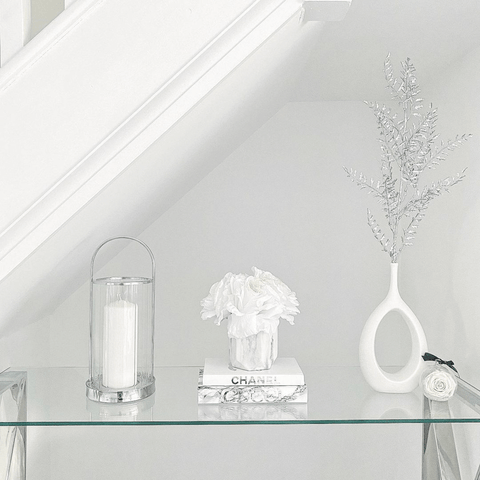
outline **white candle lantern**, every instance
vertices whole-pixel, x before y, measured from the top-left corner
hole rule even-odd
[[[99,402],[114,403],[137,401],[149,396],[155,392],[154,363],[154,322],[155,300],[155,262],[153,254],[147,245],[133,237],[115,237],[104,242],[94,252],[91,263],[90,300],[90,377],[86,384],[88,398]],[[94,277],[95,259],[100,249],[109,242],[121,239],[127,239],[141,244],[149,253],[151,261],[151,276],[124,276]]]

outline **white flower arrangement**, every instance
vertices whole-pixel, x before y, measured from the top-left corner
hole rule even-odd
[[[253,267],[253,275],[227,273],[222,280],[211,286],[209,295],[201,301],[202,310],[200,315],[203,320],[214,318],[215,324],[219,325],[223,320],[234,317],[239,321],[229,322],[228,335],[235,338],[242,338],[263,331],[272,332],[278,325],[281,317],[290,323],[294,324],[294,316],[299,312],[296,294],[280,280],[269,272]]]

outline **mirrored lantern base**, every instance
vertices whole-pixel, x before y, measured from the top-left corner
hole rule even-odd
[[[89,379],[86,383],[86,395],[90,400],[107,403],[122,403],[138,401],[148,397],[155,392],[155,377],[149,377],[146,378],[139,375],[137,378],[137,383],[133,386],[119,389],[105,387],[102,382],[102,375],[95,378]]]

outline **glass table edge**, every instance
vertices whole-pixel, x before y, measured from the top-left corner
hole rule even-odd
[[[449,417],[445,418],[346,418],[338,419],[334,418],[316,419],[266,419],[202,420],[198,419],[178,420],[130,420],[126,421],[118,420],[109,421],[97,420],[54,420],[44,421],[34,420],[30,421],[22,419],[8,421],[0,420],[0,427],[22,427],[101,426],[183,426],[224,425],[345,425],[390,424],[467,424],[480,423],[480,390],[458,376],[458,388],[455,396],[474,410],[479,416],[475,417],[464,416],[456,418]],[[0,377],[4,374],[14,374],[14,378],[23,372],[18,369],[9,368],[0,373]],[[179,366],[179,368],[185,367],[190,368],[202,368],[193,366]],[[81,367],[61,367],[65,368],[83,368]],[[423,401],[429,401],[424,397]]]
[[[127,421],[113,421],[109,422],[95,421],[54,421],[0,422],[0,427],[61,427],[86,426],[90,427],[97,426],[175,426],[236,425],[340,425],[395,424],[465,424],[480,423],[480,418],[435,418],[433,419],[344,419],[334,420],[330,419],[322,420],[309,419],[295,420],[238,420],[232,421],[218,420],[191,420]]]

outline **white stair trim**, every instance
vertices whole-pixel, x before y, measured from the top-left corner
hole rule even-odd
[[[302,8],[300,2],[269,0],[258,0],[239,18],[208,45],[190,62],[102,142],[94,148],[71,170],[0,235],[0,240],[8,249],[0,260],[0,279],[4,278],[81,208],[136,159],[139,155],[201,99],[249,55]],[[68,26],[60,29],[56,24],[49,36],[50,43],[42,39],[42,48],[53,48],[69,30],[77,27],[85,16],[90,14],[103,0],[78,2],[63,13],[68,15]],[[28,60],[19,61],[21,68],[17,68],[15,74],[9,74],[11,83],[32,63],[41,59],[42,49],[37,44],[26,55]],[[2,83],[4,89],[9,84]]]
[[[96,146],[26,211],[0,234],[0,282],[4,279],[64,224],[132,163],[145,150],[213,89],[221,81],[288,21],[297,15],[300,22],[303,17],[303,2],[299,0],[257,0],[166,83],[162,86],[115,130]],[[106,0],[77,0],[24,48],[0,73],[0,90],[5,90],[35,63],[41,61],[45,52],[56,47],[69,32],[78,27],[103,4]]]
[[[32,39],[4,66],[0,70],[0,92],[6,89],[14,82],[20,78],[24,72],[28,70],[32,65],[38,61],[66,35],[83,21],[98,7],[105,1],[103,0],[77,0],[66,10],[65,10],[51,22],[48,26],[41,31]]]
[[[30,0],[0,0],[0,66],[4,66],[15,54],[22,49],[29,36],[31,23],[31,9]]]

